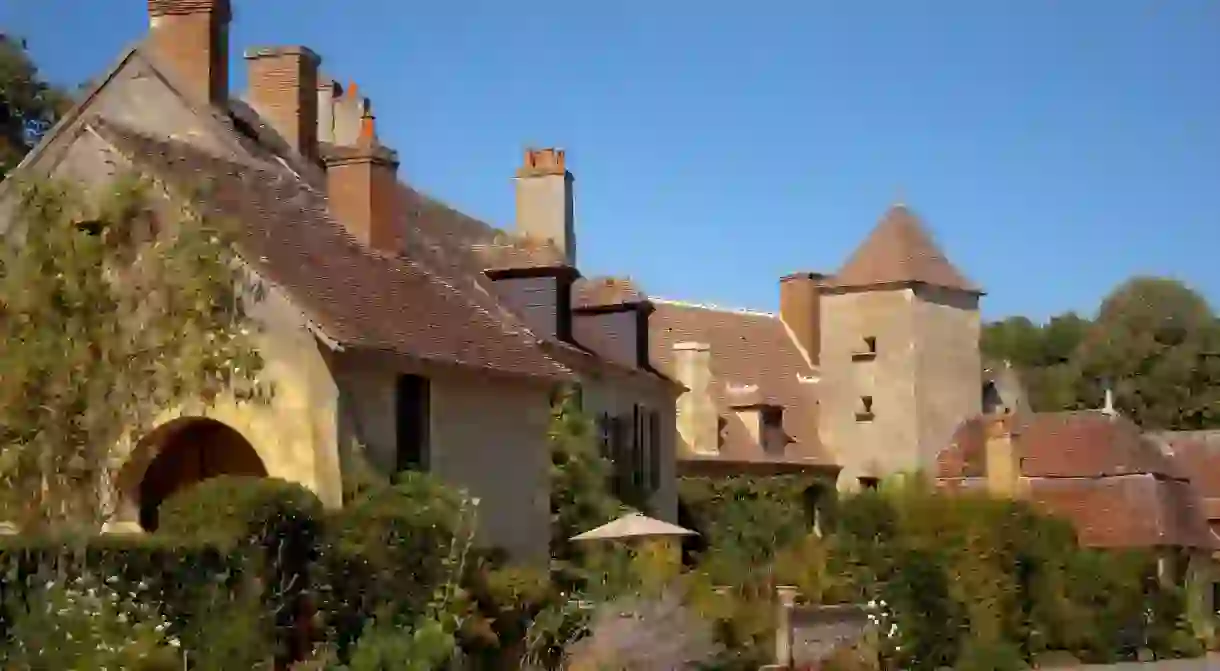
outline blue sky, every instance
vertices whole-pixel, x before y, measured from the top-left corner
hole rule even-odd
[[[890,203],[899,198],[923,215],[951,259],[988,291],[983,308],[988,318],[1020,313],[1039,318],[1070,309],[1091,312],[1108,289],[1135,272],[1179,277],[1220,305],[1220,4],[1211,0],[907,0],[700,2],[690,0],[401,2],[397,0],[236,0],[233,32],[235,91],[245,87],[240,51],[251,45],[304,44],[324,55],[324,70],[341,80],[355,80],[373,100],[382,138],[401,153],[403,177],[444,200],[500,226],[512,223],[512,173],[526,144],[566,147],[576,182],[581,264],[586,273],[631,274],[652,295],[774,310],[779,275],[798,270],[836,270]],[[0,0],[0,29],[23,36],[50,79],[75,84],[104,69],[147,26],[143,0]]]

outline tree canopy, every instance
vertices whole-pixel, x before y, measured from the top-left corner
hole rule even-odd
[[[1175,279],[1137,276],[1119,285],[1103,300],[1092,320],[1068,312],[1039,325],[1024,317],[1013,317],[989,324],[984,328],[981,345],[985,357],[1008,361],[1019,370],[1034,409],[1046,411],[1099,407],[1106,389],[1112,390],[1117,408],[1148,429],[1183,430],[1220,428],[1220,320],[1204,297]]]
[[[71,107],[71,99],[63,90],[50,84],[41,77],[36,66],[29,56],[23,41],[0,32],[0,181],[19,162],[30,149],[38,136],[30,130],[48,127]]]

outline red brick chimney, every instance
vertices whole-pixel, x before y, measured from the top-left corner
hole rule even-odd
[[[200,101],[225,106],[228,102],[228,64],[229,50],[228,29],[231,18],[230,0],[148,0],[150,27],[149,43],[159,62],[173,69],[178,81],[188,89],[184,92]]]
[[[820,338],[821,334],[820,313],[820,291],[825,276],[819,273],[807,272],[798,272],[786,276],[780,279],[780,308],[781,318],[813,365],[818,365],[820,358]]]
[[[325,158],[328,183],[328,197],[331,214],[339,220],[353,237],[371,249],[396,254],[398,202],[397,170],[399,162],[395,152],[378,143],[372,114],[366,114],[362,120],[359,137],[355,146],[336,146]]]
[[[314,51],[302,46],[252,48],[245,53],[248,69],[248,101],[262,117],[295,149],[305,158],[312,160],[318,156],[318,116],[319,112],[318,83],[320,58]]]

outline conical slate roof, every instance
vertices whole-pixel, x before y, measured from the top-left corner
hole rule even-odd
[[[867,238],[835,276],[828,281],[828,286],[842,288],[865,288],[883,285],[918,283],[981,294],[982,290],[969,280],[950,263],[917,216],[905,205],[895,205],[890,208]]]

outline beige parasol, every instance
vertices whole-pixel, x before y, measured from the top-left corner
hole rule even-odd
[[[622,516],[613,521],[570,538],[571,541],[606,540],[625,540],[641,538],[656,538],[690,536],[699,535],[694,531],[660,520],[643,515],[637,512],[633,512]]]

